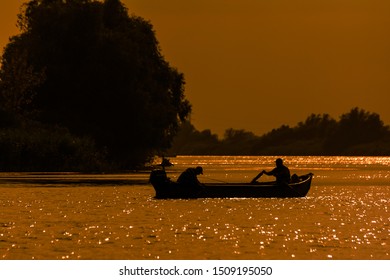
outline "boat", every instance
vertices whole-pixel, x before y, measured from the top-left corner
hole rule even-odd
[[[276,182],[246,183],[207,183],[203,185],[195,190],[175,182],[168,178],[165,170],[153,170],[150,175],[150,182],[155,190],[155,198],[164,199],[209,198],[286,198],[305,197],[310,190],[313,174],[311,173],[298,177],[301,179],[295,183],[283,184],[276,184]]]

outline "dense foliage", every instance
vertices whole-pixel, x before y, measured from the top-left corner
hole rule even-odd
[[[152,25],[138,16],[129,16],[127,10],[119,0],[106,0],[102,2],[90,0],[30,0],[25,5],[17,21],[22,33],[11,38],[3,53],[0,74],[0,98],[2,110],[25,121],[33,119],[46,127],[66,129],[76,139],[90,139],[99,151],[103,151],[108,161],[115,163],[120,168],[129,168],[143,163],[152,155],[169,147],[181,121],[185,120],[192,108],[184,95],[184,79],[183,74],[172,68],[162,55]]]
[[[336,120],[327,115],[312,114],[304,121],[293,127],[284,125],[261,136],[245,130],[227,129],[222,140],[209,130],[197,131],[191,123],[185,121],[192,108],[184,94],[184,75],[172,68],[162,55],[152,25],[140,17],[130,16],[120,0],[30,0],[24,5],[17,22],[22,33],[11,38],[2,55],[0,73],[0,170],[36,170],[55,171],[78,170],[89,171],[136,167],[146,162],[148,158],[169,148],[173,141],[169,154],[260,155],[390,155],[390,131],[377,114],[354,108]]]
[[[325,114],[321,115],[315,114],[310,115],[306,120],[293,127],[284,125],[261,136],[257,136],[250,132],[243,130],[227,129],[222,140],[208,130],[199,132],[189,123],[184,124],[181,130],[175,139],[174,144],[169,153],[174,154],[219,155],[390,155],[390,132],[389,127],[385,126],[379,115],[375,113],[371,113],[359,108],[354,108],[349,112],[342,115],[338,121]]]

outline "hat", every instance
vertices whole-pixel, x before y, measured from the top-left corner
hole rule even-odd
[[[196,169],[196,170],[199,174],[203,174],[203,168],[201,166],[197,166]]]

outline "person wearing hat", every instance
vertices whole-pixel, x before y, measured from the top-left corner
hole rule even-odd
[[[287,167],[283,164],[283,160],[281,158],[277,158],[275,162],[276,163],[276,167],[272,170],[268,172],[264,170],[259,173],[251,182],[252,184],[256,183],[257,179],[258,179],[264,174],[268,175],[269,176],[274,176],[276,179],[276,183],[278,184],[282,184],[289,183],[290,181],[290,171],[288,167]]]
[[[181,174],[177,180],[177,182],[187,188],[196,191],[202,190],[201,189],[202,184],[199,181],[197,177],[198,175],[203,174],[203,169],[200,165],[195,168],[188,168],[182,173]]]

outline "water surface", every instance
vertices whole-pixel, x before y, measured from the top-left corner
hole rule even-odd
[[[284,157],[292,173],[304,174],[312,171],[315,175],[310,192],[306,198],[270,199],[208,199],[186,200],[157,200],[153,198],[155,190],[147,183],[148,173],[107,175],[53,174],[4,173],[0,175],[0,259],[218,259],[390,259],[390,157]],[[275,157],[182,157],[170,158],[175,165],[166,170],[174,180],[186,167],[200,165],[204,166],[204,175],[199,177],[202,182],[222,181],[229,182],[250,181],[261,169],[272,169]]]

